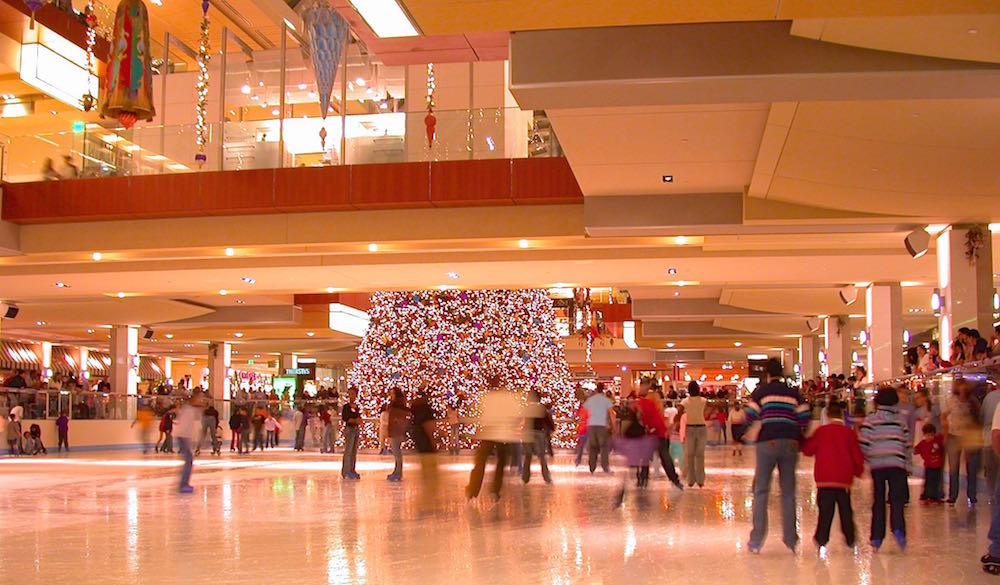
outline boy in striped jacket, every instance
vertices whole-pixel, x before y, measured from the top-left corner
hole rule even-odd
[[[906,536],[904,510],[908,490],[907,475],[908,452],[910,443],[907,420],[899,411],[897,390],[893,388],[881,388],[876,395],[876,412],[867,418],[860,428],[859,437],[861,447],[870,468],[874,487],[874,500],[872,513],[871,546],[877,551],[882,544],[886,531],[886,502],[888,497],[892,533],[901,549],[906,549]]]

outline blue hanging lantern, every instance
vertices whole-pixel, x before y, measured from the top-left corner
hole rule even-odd
[[[311,58],[322,119],[326,119],[329,111],[333,87],[349,33],[349,23],[325,0],[305,0],[299,9],[309,37]],[[320,130],[321,141],[325,150],[326,133],[325,127]]]

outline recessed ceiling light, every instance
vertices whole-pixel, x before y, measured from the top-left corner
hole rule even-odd
[[[459,278],[459,274],[457,272],[451,271],[447,273],[447,276],[452,279],[457,279]]]
[[[743,343],[738,341],[736,343],[735,341],[733,345],[736,347],[742,347]]]
[[[70,288],[70,285],[67,284],[63,282],[57,282],[55,285],[56,287],[61,288]]]
[[[975,35],[979,34],[979,29],[975,28],[970,28],[966,31],[971,35]]]
[[[677,273],[677,269],[672,267],[670,268],[668,268],[668,274],[673,275]]]
[[[100,252],[94,252],[92,255],[92,259],[95,261],[100,261],[102,258],[102,253]]]
[[[336,289],[333,287],[327,287],[326,290],[327,293],[334,293]]]
[[[666,183],[670,183],[674,182],[674,179],[673,175],[662,175],[662,182]]]
[[[675,343],[671,342],[669,342],[665,345],[669,348],[673,348],[675,345]]]
[[[237,299],[235,302],[237,303],[235,304],[245,304],[245,301],[241,299]]]
[[[302,83],[298,84],[298,89],[301,90],[306,90],[308,86],[307,85],[306,83]]]
[[[309,337],[313,337],[315,334],[314,332],[310,331],[305,334]]]
[[[254,354],[255,359],[256,358],[260,358],[262,356],[259,354]]]
[[[224,250],[225,255],[230,257],[235,255],[235,251],[234,248],[228,247]]]
[[[674,238],[674,242],[678,245],[684,245],[686,244],[688,240],[686,236],[677,236]]]
[[[249,285],[254,285],[256,281],[251,277],[243,277],[242,276],[241,281]]]
[[[680,296],[680,291],[674,291],[673,296],[678,297],[676,296]]]
[[[36,325],[41,326],[47,325],[47,322],[43,321],[36,321]]]
[[[233,335],[238,338],[241,338],[245,335],[241,332],[235,332]]]
[[[259,87],[264,87],[265,85],[265,83],[261,80],[257,82]]]
[[[530,244],[529,240],[525,239],[521,239],[518,244],[520,248],[525,249],[523,248],[527,248],[531,245]]]
[[[170,339],[171,339],[175,336],[174,335],[170,333],[166,333],[168,334],[165,334],[165,338]]]
[[[241,86],[241,93],[245,95],[247,95],[251,93],[252,89],[249,84],[245,84]]]
[[[229,293],[228,292],[226,289],[220,289],[219,292],[220,295],[225,296]]]
[[[87,329],[87,333],[90,334],[96,333],[95,332],[95,330],[93,329]]]
[[[123,298],[127,295],[125,294],[127,293],[119,291],[117,294],[117,297],[119,298]]]
[[[378,244],[376,243],[370,243],[368,246],[368,251],[373,253],[378,251]]]

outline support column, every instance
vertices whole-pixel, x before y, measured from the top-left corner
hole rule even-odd
[[[295,369],[298,367],[296,354],[279,354],[279,375],[284,375],[286,369]]]
[[[800,376],[803,380],[815,378],[819,373],[819,363],[818,354],[820,347],[818,336],[812,335],[800,337],[799,351],[800,367]]]
[[[900,283],[874,283],[866,289],[866,320],[868,331],[868,382],[881,381],[897,377],[903,374],[903,346],[902,299]]]
[[[75,356],[78,366],[78,374],[77,379],[89,380],[89,349],[85,347],[79,347]]]
[[[221,408],[217,404],[216,408],[220,413],[220,420],[228,420],[230,416],[230,407],[231,391],[229,379],[229,368],[231,364],[231,344],[224,342],[211,342],[208,348],[208,368],[209,372],[208,387],[208,394],[216,401],[223,400]]]
[[[110,381],[112,392],[119,394],[133,395],[137,394],[138,374],[138,331],[136,327],[116,325],[111,330],[110,351],[112,360]]]
[[[793,348],[782,349],[781,357],[781,361],[783,369],[786,373],[790,373],[794,371],[795,365],[799,363],[797,359],[796,352],[797,350]]]
[[[956,331],[962,327],[979,330],[981,336],[989,339],[993,329],[993,313],[992,242],[991,233],[986,224],[951,226],[937,236],[936,249],[938,265],[938,287],[943,298],[939,319],[941,359],[950,360],[950,347]],[[980,230],[983,244],[978,250],[978,257],[970,261],[966,256],[966,243],[972,230]]]
[[[850,375],[851,363],[851,345],[852,335],[850,329],[850,318],[845,315],[836,315],[824,318],[825,338],[825,348],[826,360],[829,374],[841,374]]]

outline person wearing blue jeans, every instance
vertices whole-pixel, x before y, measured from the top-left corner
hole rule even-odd
[[[753,527],[747,549],[753,553],[759,553],[767,533],[768,517],[768,503],[773,469],[778,467],[781,502],[783,541],[788,548],[794,551],[798,543],[795,489],[796,485],[795,470],[798,459],[799,446],[810,421],[810,410],[797,390],[786,385],[782,380],[782,367],[779,361],[773,358],[767,361],[768,382],[754,391],[746,408],[746,422],[748,426],[760,420],[760,430],[757,438],[755,474],[754,478]]]

